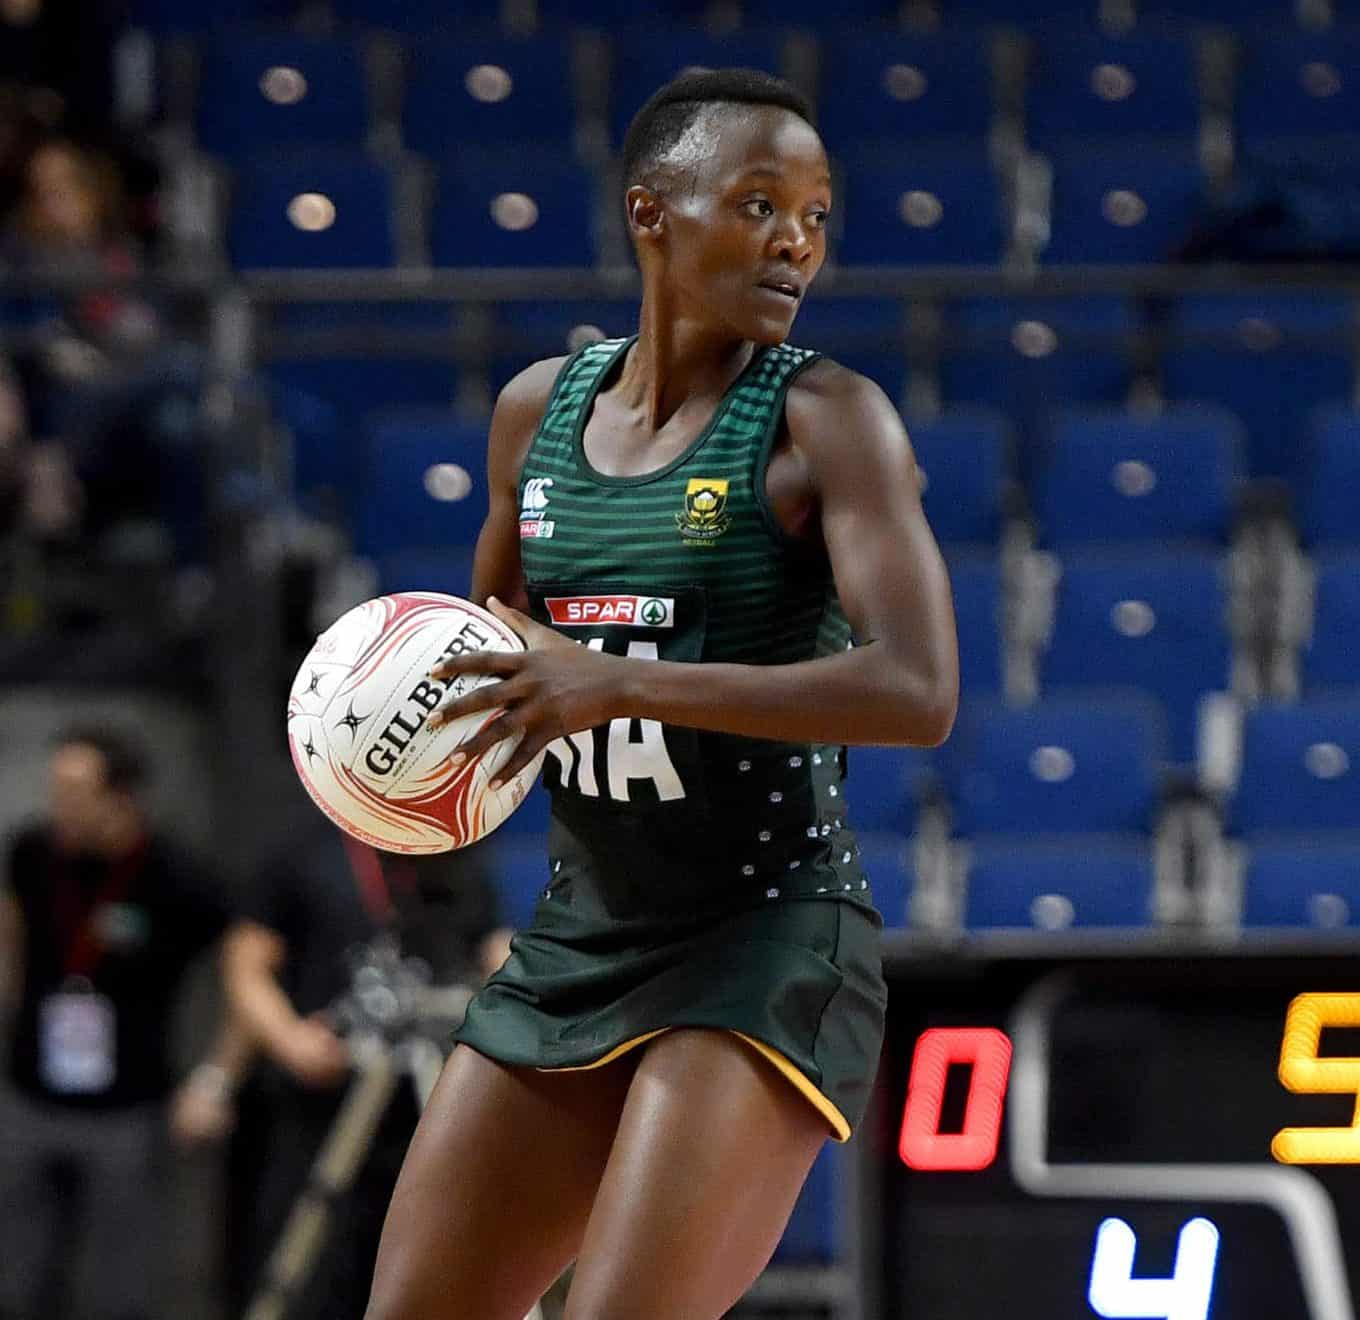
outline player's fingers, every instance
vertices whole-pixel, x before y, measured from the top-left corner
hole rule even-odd
[[[490,782],[490,788],[497,789],[512,779],[534,760],[548,740],[527,732],[511,756]]]
[[[487,608],[503,622],[513,629],[529,649],[537,649],[545,642],[552,642],[558,636],[553,631],[539,624],[511,606],[506,605],[493,595],[487,598]]]
[[[461,696],[447,697],[433,711],[428,722],[431,727],[438,727],[474,713],[504,706],[515,694],[502,683],[482,684]]]
[[[523,662],[521,653],[497,651],[466,651],[461,654],[444,659],[431,668],[428,676],[438,681],[444,681],[462,674],[486,674],[505,677],[517,672]]]
[[[520,724],[508,713],[504,713],[488,722],[477,734],[463,742],[451,759],[451,763],[455,769],[469,760],[480,756],[497,743],[505,738],[514,736],[520,732]]]

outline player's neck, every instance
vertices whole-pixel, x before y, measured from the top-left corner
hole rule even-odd
[[[733,337],[730,331],[721,331],[672,309],[659,309],[649,300],[644,300],[637,342],[620,375],[616,388],[621,404],[639,411],[653,431],[659,428],[690,399],[719,399],[749,362],[754,346],[747,340]]]

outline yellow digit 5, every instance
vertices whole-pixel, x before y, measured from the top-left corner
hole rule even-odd
[[[1355,1094],[1358,1102],[1350,1128],[1284,1128],[1275,1135],[1271,1148],[1275,1160],[1287,1164],[1360,1163],[1360,1058],[1319,1058],[1318,1051],[1322,1030],[1327,1027],[1360,1027],[1360,993],[1310,993],[1297,996],[1290,1004],[1286,1018],[1278,1076],[1284,1087],[1297,1094]]]

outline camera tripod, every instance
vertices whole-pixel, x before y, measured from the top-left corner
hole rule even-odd
[[[463,986],[431,987],[428,967],[417,959],[402,958],[395,940],[386,935],[361,950],[354,959],[351,990],[327,1012],[333,1024],[345,1037],[355,1069],[354,1078],[265,1268],[260,1286],[245,1312],[245,1320],[285,1320],[316,1269],[329,1239],[335,1207],[349,1192],[363,1166],[390,1103],[404,1079],[413,1085],[418,1110],[424,1110],[445,1061],[440,1043],[460,1021],[473,992]],[[541,1308],[536,1305],[525,1320],[543,1320]]]

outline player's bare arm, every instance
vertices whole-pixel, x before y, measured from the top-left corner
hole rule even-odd
[[[501,776],[508,778],[554,738],[621,716],[647,717],[675,725],[788,741],[937,745],[949,735],[958,702],[957,646],[947,573],[920,506],[918,473],[902,422],[881,389],[854,373],[829,363],[813,366],[789,396],[786,412],[790,443],[802,458],[841,601],[862,645],[843,654],[782,666],[656,662],[593,654],[495,601],[490,606],[523,636],[531,650],[521,655],[467,654],[439,668],[436,677],[480,672],[497,674],[506,682],[474,692],[447,706],[444,719],[499,706],[505,713],[461,750],[471,757],[504,736],[525,735]]]
[[[521,609],[527,606],[518,537],[518,479],[526,456],[565,358],[557,357],[536,362],[506,383],[497,400],[490,426],[488,448],[489,511],[476,545],[471,598],[482,605],[490,595]]]

